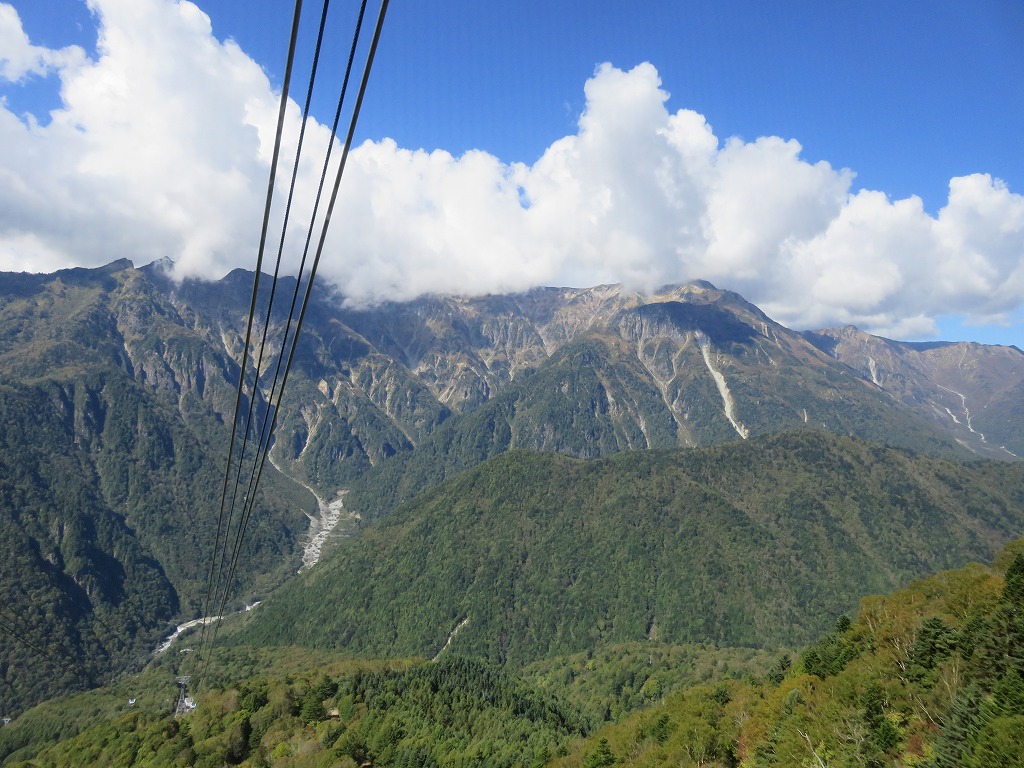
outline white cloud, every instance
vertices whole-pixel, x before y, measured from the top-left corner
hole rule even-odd
[[[58,67],[63,105],[45,126],[21,121],[4,109],[0,114],[0,170],[6,183],[0,186],[0,263],[5,270],[35,266],[34,254],[26,245],[31,234],[50,252],[63,253],[67,264],[99,264],[124,255],[142,263],[165,256],[222,272],[236,265],[238,244],[251,240],[253,213],[260,199],[254,182],[267,171],[259,155],[262,138],[248,114],[273,97],[262,69],[232,43],[221,44],[212,37],[208,18],[190,3],[125,0],[91,0],[90,7],[100,20],[97,61],[78,59]]]
[[[462,156],[400,148],[390,139],[362,144],[352,152],[321,273],[358,301],[413,297],[424,292],[482,293],[518,290],[541,284],[580,285],[621,281],[640,288],[700,278],[739,291],[781,321],[798,328],[850,322],[895,337],[934,333],[936,316],[951,313],[993,320],[1024,306],[1024,198],[985,174],[952,179],[948,204],[932,217],[916,197],[894,201],[875,191],[852,192],[853,172],[803,160],[799,143],[775,137],[720,142],[703,116],[687,109],[669,113],[657,70],[647,63],[625,72],[605,64],[585,83],[586,107],[575,134],[556,140],[533,166],[509,163],[477,150]],[[57,51],[31,45],[12,6],[0,2],[0,78],[21,83],[51,72],[60,77],[62,105],[45,127],[0,108],[0,270],[49,270],[70,265],[97,265],[125,256],[139,263],[169,255],[180,273],[216,278],[235,266],[253,267],[278,101],[262,69],[232,42],[217,41],[203,12],[185,0],[88,0],[100,30],[95,61],[76,48]],[[306,133],[313,152],[301,168],[294,222],[307,216],[328,131],[316,123]],[[300,110],[291,104],[287,135],[296,134]],[[297,246],[290,243],[287,263],[295,264]]]
[[[0,78],[14,82],[19,81],[31,75],[44,76],[54,70],[73,67],[84,61],[85,55],[81,48],[74,46],[59,50],[54,50],[32,45],[22,27],[16,10],[10,4],[0,3]]]

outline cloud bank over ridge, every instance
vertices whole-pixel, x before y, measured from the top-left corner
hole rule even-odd
[[[1024,306],[1024,197],[985,173],[952,178],[947,204],[932,217],[917,197],[892,201],[881,191],[854,190],[854,172],[804,160],[799,142],[775,137],[719,139],[703,115],[684,109],[669,113],[658,70],[646,63],[625,71],[604,63],[585,84],[586,105],[574,135],[559,138],[534,165],[507,162],[479,150],[455,157],[442,150],[405,149],[386,138],[353,148],[320,274],[358,302],[409,298],[428,292],[469,294],[521,290],[538,285],[589,285],[616,281],[640,289],[701,278],[739,292],[786,325],[802,328],[848,323],[894,338],[932,335],[937,315],[960,314],[990,321]],[[180,274],[217,278],[233,268],[254,266],[278,99],[260,66],[234,43],[215,38],[208,17],[192,3],[175,0],[89,0],[100,34],[95,61],[78,48],[52,50],[31,44],[12,6],[0,2],[0,80],[24,84],[44,75],[60,78],[62,106],[44,123],[0,104],[0,270],[49,271],[68,266],[96,266],[124,256],[139,264],[167,256]],[[318,123],[307,128],[308,159],[301,168],[294,222],[308,215],[329,131]],[[291,157],[301,110],[293,103],[288,114]],[[304,231],[286,249],[287,264],[295,264]]]

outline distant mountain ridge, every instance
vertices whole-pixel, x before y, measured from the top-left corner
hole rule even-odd
[[[1019,426],[1024,418],[1024,381],[1021,376],[1023,356],[1018,347],[946,342],[908,343],[873,337],[851,326],[804,334],[812,343],[848,365],[898,400],[953,432],[959,443],[983,454],[999,458],[1000,451],[1013,458],[1024,456]]]
[[[971,432],[956,422],[960,417],[899,396],[813,339],[780,326],[738,295],[701,281],[645,296],[611,285],[582,289],[540,288],[518,294],[469,298],[434,296],[364,308],[346,308],[344,297],[328,288],[316,291],[280,423],[273,456],[278,465],[328,495],[343,487],[375,486],[361,498],[375,506],[359,510],[370,516],[381,514],[434,482],[512,447],[589,456],[640,448],[705,445],[792,428],[820,429],[937,454],[1013,459],[1024,452],[1024,396],[1024,355],[1014,348],[956,344],[951,347],[982,367],[1001,349],[1004,358],[990,376],[1006,380],[1005,397],[987,411],[1003,425],[991,433]],[[224,329],[237,340],[247,309],[251,275],[238,270],[217,283],[169,281],[158,266],[141,270],[156,288],[195,315],[198,325]],[[913,374],[921,391],[938,391],[931,369],[917,365]],[[959,384],[969,410],[980,393]],[[293,284],[288,277],[281,292],[288,296]],[[875,358],[884,381],[885,361]]]

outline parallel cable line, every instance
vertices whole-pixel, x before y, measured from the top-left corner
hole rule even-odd
[[[314,258],[289,351],[276,406],[272,408],[272,412],[268,437],[268,445],[273,434],[279,411],[279,406],[294,359],[300,333],[309,304],[317,270],[323,251],[330,222],[335,205],[361,108],[389,4],[388,0],[382,0],[374,32],[352,114],[338,170],[334,182],[332,193],[323,223],[317,248]],[[252,500],[250,499],[248,508],[243,510],[243,525],[240,529],[241,535],[236,541],[240,547],[252,508]],[[265,464],[266,455],[264,451],[256,474],[254,487],[258,486]],[[233,578],[234,568],[233,566],[228,581]],[[218,631],[214,628],[214,638]]]
[[[246,460],[246,450],[250,434],[254,410],[264,358],[280,272],[281,265],[310,109],[330,2],[324,0],[315,50],[292,171],[272,282],[260,342],[252,389],[253,395],[250,399],[246,420],[246,430],[236,472],[232,499],[228,514],[227,535],[230,536],[230,525],[237,501],[243,470]],[[221,591],[224,596],[219,614],[223,613],[231,587],[231,579],[224,580],[224,574],[229,568],[228,548],[227,541],[221,555],[220,578],[214,588],[213,604],[217,603],[217,592]],[[242,496],[243,511],[255,494],[251,479],[263,448],[263,436],[266,432],[268,415],[264,414],[247,492]],[[237,556],[242,527],[240,523],[231,558],[232,563]],[[273,389],[269,400],[273,401]]]
[[[295,315],[295,310],[317,217],[339,123],[347,93],[351,72],[364,18],[367,0],[362,0],[335,115],[310,221],[290,307],[285,331],[282,337],[274,380],[269,399],[275,412],[279,409],[284,388],[277,389],[289,337],[296,343],[297,335],[291,335],[291,325]],[[251,513],[255,495],[255,489],[258,482],[257,467],[255,463],[247,494],[250,499],[246,521]],[[271,440],[271,430],[266,430],[261,436],[261,443],[264,453],[269,452]],[[264,427],[268,426],[265,420]]]
[[[266,201],[244,345],[240,368],[228,455],[223,485],[217,531],[210,564],[205,605],[203,615],[208,615],[211,597],[213,592],[217,555],[222,533],[226,536],[231,521],[224,527],[225,509],[242,398],[244,390],[253,323],[268,229],[283,131],[288,101],[288,96],[301,16],[302,0],[295,0],[293,22],[282,88],[274,146],[270,168]],[[201,652],[206,634],[205,624],[200,636],[199,648]],[[254,389],[252,399],[257,395]]]
[[[309,304],[317,270],[324,246],[331,217],[344,171],[373,62],[380,37],[388,5],[388,0],[382,0],[378,19],[352,116],[338,171],[336,176],[331,198],[322,227],[320,239],[311,269],[288,357],[284,372],[278,403],[285,388],[294,358],[300,333]],[[274,408],[270,430],[271,436],[276,423],[279,408]],[[261,461],[257,483],[264,467]]]
[[[360,7],[342,86],[339,97],[309,224],[284,332],[281,339],[281,346],[278,353],[276,370],[268,401],[274,404],[283,361],[291,332],[297,303],[316,220],[318,214],[328,169],[347,92],[355,54],[358,44],[365,12],[367,0],[362,0]],[[264,419],[264,429],[259,439],[263,451],[270,451],[270,436],[266,429],[268,421]],[[255,469],[255,463],[247,492],[251,499],[255,489]],[[280,395],[273,407],[279,407],[281,399]]]

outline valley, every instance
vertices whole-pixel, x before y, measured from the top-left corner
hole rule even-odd
[[[223,610],[197,714],[212,729],[180,753],[230,762],[285,760],[270,715],[355,763],[373,753],[381,765],[430,764],[423,736],[404,759],[383,747],[372,698],[438,684],[441,668],[488,701],[506,694],[547,701],[504,735],[541,728],[531,759],[538,765],[601,751],[589,737],[639,714],[644,743],[658,743],[657,706],[711,707],[695,685],[768,701],[808,669],[802,650],[819,642],[868,595],[892,593],[918,578],[992,559],[1024,532],[1024,357],[1020,349],[964,343],[902,343],[844,328],[795,333],[735,294],[700,281],[644,296],[612,286],[540,289],[504,296],[430,298],[353,308],[329,289],[316,293],[278,420],[277,433]],[[100,269],[4,276],[0,284],[0,494],[3,530],[0,697],[13,722],[0,731],[11,765],[97,726],[86,715],[41,743],[24,731],[55,696],[103,697],[138,677],[155,685],[148,710],[101,709],[141,733],[161,722],[166,679],[196,673],[188,654],[152,654],[163,637],[217,618],[201,618],[212,543],[220,533],[216,512],[237,375],[258,359],[240,360],[251,275],[237,270],[218,282],[172,281],[156,263],[140,270],[123,260]],[[493,753],[512,766],[517,748],[492,738]],[[305,684],[280,682],[290,653]],[[266,412],[270,392],[246,392],[256,412]],[[336,671],[329,687],[308,676],[319,666]],[[509,714],[501,709],[472,715],[496,724]],[[284,319],[273,315],[267,338],[280,338]],[[238,719],[223,724],[203,700]],[[760,734],[728,732],[721,739],[761,739]],[[901,750],[919,733],[903,724]],[[755,694],[742,687],[744,675],[760,679]],[[325,702],[340,715],[316,719]],[[613,729],[607,749],[623,752]]]
[[[317,564],[322,556],[324,546],[333,533],[335,538],[346,538],[354,532],[361,519],[358,513],[345,510],[344,498],[349,490],[343,489],[338,492],[335,499],[329,503],[318,495],[312,487],[300,482],[315,498],[317,506],[317,515],[307,513],[309,525],[302,548],[302,563],[299,572]],[[271,456],[271,463],[279,472],[283,472]],[[341,530],[335,533],[340,524]]]

